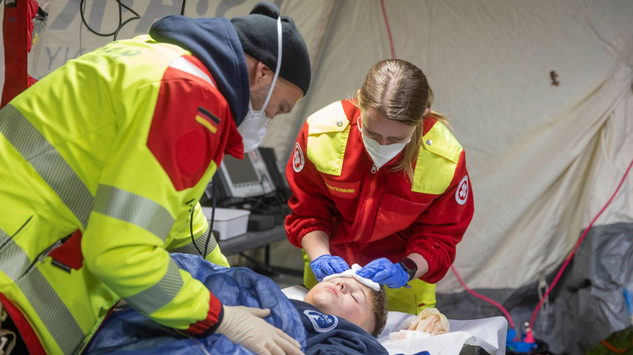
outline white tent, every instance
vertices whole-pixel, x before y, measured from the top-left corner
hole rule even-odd
[[[293,17],[308,43],[313,65],[313,79],[310,91],[290,115],[275,118],[263,146],[274,147],[281,166],[288,159],[297,133],[307,116],[333,101],[348,97],[362,82],[364,75],[375,62],[392,56],[385,16],[392,36],[395,56],[416,63],[426,74],[435,93],[434,109],[447,115],[460,143],[464,146],[473,187],[476,213],[458,251],[455,267],[470,287],[515,308],[514,315],[523,320],[533,311],[538,282],[550,281],[587,227],[611,197],[633,159],[633,0],[566,0],[547,1],[387,0],[375,0],[276,0],[283,14]],[[551,324],[541,326],[539,336],[551,340],[552,350],[580,353],[614,331],[628,326],[624,301],[615,296],[633,277],[633,172],[596,222],[598,233],[591,232],[581,248],[593,270],[609,279],[604,285],[579,271],[578,257],[566,283],[585,277],[591,281],[585,300],[594,304],[595,310],[580,305],[556,315],[550,311]],[[38,79],[70,59],[111,41],[113,37],[97,37],[80,25],[79,0],[40,0],[40,5],[50,14],[40,40],[29,56],[29,73]],[[438,285],[439,302],[455,308],[443,311],[453,317],[489,316],[500,313],[465,294],[451,271]],[[181,0],[131,0],[125,2],[142,16],[122,29],[119,38],[129,38],[146,32],[155,19],[180,12]],[[185,14],[193,17],[214,16],[231,17],[248,13],[256,1],[232,0],[188,0]],[[118,22],[116,1],[86,1],[85,15],[90,26],[102,32],[114,31]],[[584,309],[583,317],[605,318],[589,335],[561,323],[575,319],[564,312],[579,312]],[[124,10],[124,19],[132,14]]]

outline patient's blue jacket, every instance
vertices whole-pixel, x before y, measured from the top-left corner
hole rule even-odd
[[[307,334],[307,346],[306,355],[331,354],[351,355],[366,354],[388,354],[385,348],[373,337],[363,329],[356,325],[342,318],[332,315],[323,314],[315,307],[305,302],[296,300],[290,300],[299,313]]]
[[[282,330],[300,343],[305,354],[387,354],[386,350],[374,338],[361,328],[341,318],[322,314],[314,307],[304,302],[289,300],[271,278],[260,275],[247,268],[227,268],[213,264],[197,256],[181,254],[171,254],[179,268],[186,270],[195,278],[201,281],[224,305],[269,308],[272,314],[264,319]],[[199,338],[185,335],[173,329],[164,327],[142,315],[129,307],[125,307],[114,311],[94,337],[85,354],[111,354],[140,355],[169,354],[180,355],[199,354],[203,355],[216,354],[249,355],[254,354],[241,345],[233,343],[222,334],[214,334]]]

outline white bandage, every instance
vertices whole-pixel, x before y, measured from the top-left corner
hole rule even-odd
[[[358,276],[357,273],[362,267],[357,264],[353,264],[350,269],[342,273],[329,275],[324,278],[323,281],[327,281],[330,279],[340,277],[345,277],[354,278],[361,283],[366,286],[376,291],[380,291],[380,285],[372,280]]]

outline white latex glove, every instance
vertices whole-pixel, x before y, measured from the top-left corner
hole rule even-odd
[[[259,355],[299,355],[303,354],[299,343],[281,330],[261,319],[267,317],[270,313],[270,309],[263,309],[240,306],[229,306],[223,305],[224,315],[221,323],[215,332],[224,335],[234,343],[239,343],[251,351]]]

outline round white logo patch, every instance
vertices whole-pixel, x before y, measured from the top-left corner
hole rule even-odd
[[[314,330],[320,333],[327,332],[333,330],[338,324],[338,319],[336,316],[323,314],[312,310],[306,310],[302,313],[309,319],[312,324]]]
[[[296,143],[293,155],[293,168],[296,173],[300,172],[303,168],[305,164],[305,162],[304,155],[300,146],[298,142],[296,142]]]
[[[462,180],[461,180],[459,184],[456,192],[455,195],[456,202],[460,205],[464,205],[466,202],[468,198],[469,191],[468,176],[464,176]]]

